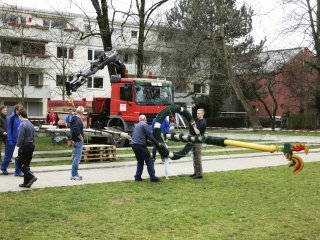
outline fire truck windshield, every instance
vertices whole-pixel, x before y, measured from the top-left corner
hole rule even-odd
[[[144,104],[148,105],[152,104],[153,105],[168,105],[173,104],[172,90],[171,85],[171,81],[170,84],[157,84],[150,82],[139,82],[138,84],[136,83],[134,88],[135,94],[135,100],[137,104],[144,105]]]

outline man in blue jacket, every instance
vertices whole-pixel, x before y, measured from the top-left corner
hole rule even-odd
[[[20,120],[18,116],[18,114],[19,110],[23,109],[23,105],[18,104],[14,106],[14,113],[13,113],[8,117],[7,124],[7,143],[5,156],[1,166],[1,170],[5,176],[9,174],[7,170],[7,168],[13,155],[14,150],[17,142],[18,136],[18,128],[20,124]],[[24,175],[18,167],[17,159],[15,159],[15,176],[24,177]]]
[[[74,114],[72,109],[71,108],[67,111],[70,113],[66,116],[65,120],[66,128],[70,128],[70,123],[72,116],[76,115]]]
[[[82,176],[78,175],[78,170],[79,164],[81,160],[84,141],[84,136],[83,123],[81,119],[83,115],[84,111],[84,107],[80,106],[77,109],[76,115],[71,117],[70,126],[70,139],[74,142],[73,147],[74,158],[73,160],[70,180],[82,180]]]

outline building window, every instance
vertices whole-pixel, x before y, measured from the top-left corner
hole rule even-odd
[[[74,55],[74,52],[72,48],[64,47],[57,47],[57,58],[73,59]]]
[[[22,21],[23,21],[22,17],[20,17],[17,15],[15,15],[7,13],[0,13],[0,20],[5,23],[19,23],[19,18],[20,20],[20,22],[23,23]]]
[[[144,57],[144,64],[148,64],[149,65],[151,61],[150,62],[150,57]]]
[[[183,93],[187,92],[187,84],[184,83],[174,82],[174,91],[177,93]]]
[[[104,54],[104,51],[98,50],[88,50],[88,60],[93,61],[91,60],[95,60],[97,59]]]
[[[123,57],[123,62],[125,63],[129,63],[129,55],[128,54],[124,54]]]
[[[40,81],[40,76],[37,74],[29,74],[29,86],[39,85],[41,84]]]
[[[87,88],[92,89],[103,89],[103,78],[101,77],[90,77],[89,79],[88,77]]]
[[[1,41],[1,53],[9,54],[14,53],[20,53],[22,52],[24,54],[32,54],[43,55],[45,52],[45,43],[43,42],[36,42],[28,40],[24,40],[22,44],[23,45],[20,45],[20,40],[8,39],[4,39],[2,40]]]
[[[117,37],[121,36],[122,34],[122,30],[117,28],[114,28],[112,34],[112,36]]]
[[[17,85],[18,83],[18,73],[16,72],[7,72],[3,71],[5,72],[0,72],[0,83],[3,85]]]
[[[194,84],[194,93],[205,93],[205,85],[203,84]]]
[[[26,17],[20,17],[20,22],[23,24],[27,23],[26,22]]]
[[[86,32],[90,32],[92,30],[92,26],[88,24],[85,24],[84,27],[84,31]]]
[[[14,107],[17,103],[18,105],[18,102],[8,102],[4,101],[4,106],[8,107],[7,108],[7,116],[11,115],[14,111]]]
[[[26,54],[31,54],[44,55],[45,53],[45,47],[44,43],[38,43],[30,41],[24,41],[23,46],[23,53]]]
[[[43,26],[45,27],[49,27],[49,29],[58,28],[56,29],[66,28],[66,22],[63,20],[47,19],[43,19]]]
[[[63,86],[64,84],[63,80],[63,76],[61,75],[56,75],[56,86]],[[73,76],[66,76],[64,77],[70,81],[73,79]]]
[[[7,40],[3,39],[2,41],[1,39],[1,53],[8,54],[15,53],[19,53],[20,51],[20,42],[16,40],[9,39]]]
[[[24,107],[27,111],[27,113],[29,117],[32,116],[36,117],[38,116],[42,116],[42,103],[40,102],[26,102],[24,105]]]
[[[131,31],[131,38],[137,38],[138,32],[136,31]]]

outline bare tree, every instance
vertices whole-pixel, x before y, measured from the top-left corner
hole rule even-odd
[[[43,87],[43,75],[41,71],[41,66],[47,60],[43,59],[45,51],[45,42],[38,40],[40,30],[29,31],[29,27],[25,23],[26,20],[17,8],[9,6],[1,9],[1,18],[2,18],[0,30],[1,44],[1,53],[2,55],[0,64],[1,68],[1,87],[3,91],[8,92],[13,96],[18,99],[24,104],[26,97],[30,97],[35,91],[35,87]]]
[[[146,63],[145,58],[145,46],[146,40],[150,31],[154,26],[156,22],[155,17],[155,11],[170,0],[161,0],[154,2],[143,0],[128,1],[128,3],[125,7],[117,8],[115,6],[118,2],[111,0],[91,0],[92,6],[94,7],[96,14],[96,18],[99,28],[99,32],[92,29],[87,32],[83,32],[80,39],[84,39],[88,37],[97,36],[101,36],[104,51],[113,47],[112,36],[115,26],[115,22],[120,20],[119,19],[120,14],[122,18],[120,22],[121,29],[123,30],[125,24],[130,20],[137,24],[139,28],[137,51],[137,76],[140,77],[143,75]],[[115,74],[117,71],[117,65],[108,65],[109,75]],[[90,23],[91,19],[81,5],[77,5],[87,17],[88,22]],[[125,36],[121,34],[122,41],[126,41]]]
[[[142,77],[142,76],[144,72],[144,67],[145,63],[144,56],[145,56],[144,45],[149,33],[150,29],[154,26],[156,20],[152,19],[152,14],[160,7],[167,2],[169,1],[167,0],[163,0],[157,1],[152,3],[150,7],[146,7],[146,0],[136,0],[136,12],[129,13],[131,17],[132,18],[138,23],[139,29],[138,39],[137,60],[137,77]]]
[[[70,80],[79,70],[86,66],[81,66],[74,61],[75,53],[85,52],[89,43],[91,39],[89,38],[82,40],[79,39],[80,31],[76,28],[74,23],[70,24],[70,19],[66,19],[64,15],[59,21],[64,21],[65,27],[63,28],[52,29],[47,36],[51,41],[56,43],[56,45],[52,45],[48,47],[47,52],[50,57],[50,71],[47,71],[47,78],[56,83],[57,88],[53,88],[50,93],[52,95],[50,96],[61,95],[63,101],[66,99],[66,88],[65,90],[66,81]],[[54,73],[51,71],[54,70]],[[67,27],[68,23],[69,27]]]
[[[287,8],[291,7],[292,10],[286,20],[287,27],[282,31],[285,33],[298,32],[302,35],[305,42],[309,43],[309,47],[312,52],[314,52],[314,55],[317,61],[304,61],[318,71],[317,72],[319,77],[320,69],[320,7],[320,0],[282,0],[283,7],[287,9]],[[314,99],[314,103],[320,102],[320,83],[319,78],[313,92]],[[316,104],[319,113],[320,110],[320,105]]]
[[[108,1],[109,0],[91,0],[92,5],[94,8],[96,13],[96,17],[97,23],[99,27],[99,32],[89,28],[87,32],[81,32],[80,41],[93,36],[100,36],[102,41],[104,51],[106,51],[113,48],[112,40],[112,36],[116,13],[119,12],[114,8],[112,0]],[[108,65],[109,75],[115,75],[119,70],[119,66],[113,64]],[[83,12],[87,17],[89,24],[91,17],[87,15],[85,9],[79,5],[78,6]],[[110,19],[110,9],[112,16]]]

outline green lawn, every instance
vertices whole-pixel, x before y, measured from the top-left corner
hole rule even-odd
[[[162,179],[161,183],[139,182],[129,181],[56,188],[34,189],[30,191],[0,193],[1,203],[0,216],[2,220],[1,224],[0,239],[241,239],[320,239],[319,224],[320,205],[319,201],[320,163],[306,163],[304,171],[292,176],[284,166],[234,171],[206,173],[204,179],[196,181],[187,176],[181,176],[168,180]]]
[[[196,181],[188,176],[173,177],[168,180],[162,178],[160,183],[126,181],[78,186],[35,189],[29,191],[0,193],[1,205],[0,213],[1,223],[0,239],[184,239],[268,239],[320,239],[319,221],[320,207],[319,203],[320,162],[306,163],[303,171],[294,175],[283,166],[233,171],[206,173],[204,179]],[[65,144],[51,146],[51,137],[36,137],[36,151],[52,150],[52,156],[64,156],[64,154],[57,155],[54,150],[72,150]],[[41,163],[31,163],[32,166],[41,166],[70,164],[70,161],[54,161]],[[135,158],[118,158],[117,161],[127,161]],[[204,151],[204,155],[218,154]],[[231,154],[239,152],[233,152],[224,151],[223,154]],[[181,143],[172,142],[173,148]],[[122,150],[117,150],[117,154],[121,154]],[[122,152],[130,153],[130,149]],[[252,151],[245,149],[240,152]]]

